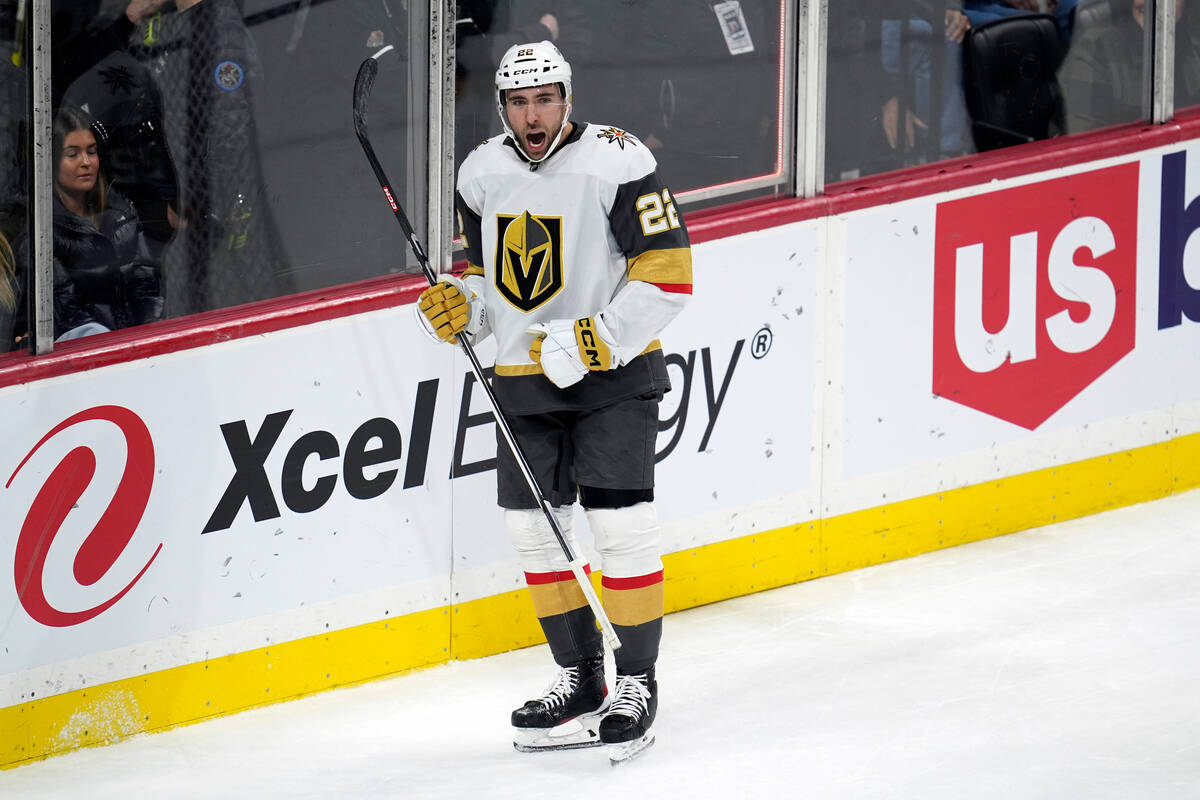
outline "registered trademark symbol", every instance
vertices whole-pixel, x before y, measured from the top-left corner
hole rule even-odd
[[[757,331],[752,338],[750,351],[753,358],[757,360],[762,358],[770,351],[773,341],[773,334],[769,327],[764,326]]]

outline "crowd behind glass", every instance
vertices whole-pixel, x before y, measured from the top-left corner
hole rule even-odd
[[[405,243],[361,156],[350,125],[350,88],[359,62],[393,44],[371,101],[371,134],[392,175],[412,175],[408,210],[420,227],[424,206],[426,52],[418,52],[427,27],[425,4],[403,0],[51,0],[54,339],[60,341],[405,270]],[[825,186],[912,166],[1147,118],[1148,1],[1138,0],[831,0],[826,28]],[[492,86],[495,61],[512,43],[553,40],[575,68],[573,119],[626,128],[655,153],[665,180],[681,200],[733,200],[788,192],[790,125],[782,98],[790,85],[784,35],[797,10],[784,0],[537,0],[479,0],[456,3],[455,159],[500,130]],[[0,351],[29,351],[31,249],[30,204],[29,2],[1,0],[0,133]],[[1200,102],[1200,52],[1186,0],[1176,0],[1174,99],[1178,109]]]

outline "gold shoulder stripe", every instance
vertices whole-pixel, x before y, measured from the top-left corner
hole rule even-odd
[[[692,281],[692,260],[690,248],[676,248],[661,250],[650,250],[642,253],[630,260],[628,270],[629,279],[658,284],[683,284],[690,285]]]
[[[478,275],[480,276],[484,275],[484,268],[470,263],[468,261],[468,265],[463,273],[463,277]]]
[[[495,375],[507,377],[542,374],[542,370],[540,364],[505,365],[497,364],[495,367]],[[657,350],[661,350],[661,341],[656,339],[650,342],[640,355],[644,355]]]

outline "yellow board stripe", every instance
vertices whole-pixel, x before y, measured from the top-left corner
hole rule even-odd
[[[345,686],[448,660],[451,616],[448,608],[439,608],[178,667],[35,700],[0,710],[0,765],[9,766],[90,745],[110,743],[140,732],[161,730],[341,686]]]
[[[0,767],[9,767],[57,753],[184,724],[455,659],[477,658],[544,641],[527,592],[520,590],[293,641],[0,708]],[[818,577],[1159,498],[1200,486],[1200,433],[1162,443],[819,520],[812,520],[664,556],[666,611],[671,612]],[[592,573],[593,586],[599,591],[600,574]]]

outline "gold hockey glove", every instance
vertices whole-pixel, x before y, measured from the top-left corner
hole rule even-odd
[[[431,285],[421,293],[418,303],[418,318],[426,332],[443,341],[453,344],[457,343],[457,334],[464,332],[470,333],[479,326],[472,325],[472,318],[476,297],[460,280],[451,276],[442,276],[438,283]]]

